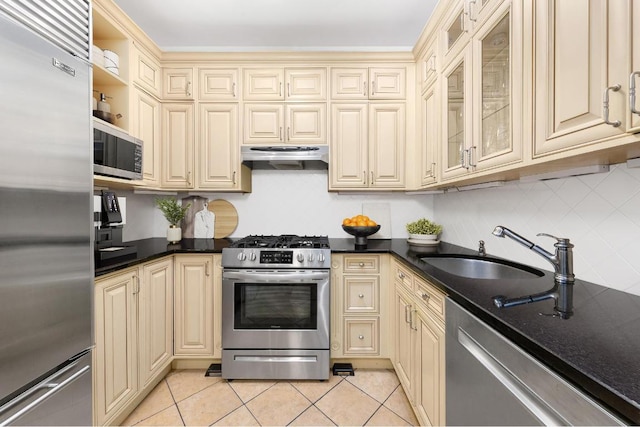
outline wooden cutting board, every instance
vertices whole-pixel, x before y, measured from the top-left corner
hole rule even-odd
[[[236,229],[238,222],[238,216],[237,211],[231,203],[222,199],[216,199],[208,203],[207,209],[215,214],[214,233],[214,238],[225,238],[231,235]]]

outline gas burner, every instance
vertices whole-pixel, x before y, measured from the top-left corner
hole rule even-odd
[[[265,236],[258,236],[250,235],[232,244],[231,247],[236,248],[317,248],[324,249],[329,248],[328,236],[299,236],[295,235]]]

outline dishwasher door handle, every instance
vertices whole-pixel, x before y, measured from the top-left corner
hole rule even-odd
[[[535,393],[506,368],[490,353],[484,348],[466,331],[460,327],[458,329],[458,341],[472,355],[501,383],[505,386],[508,391],[545,425],[570,425],[570,423],[537,397]]]

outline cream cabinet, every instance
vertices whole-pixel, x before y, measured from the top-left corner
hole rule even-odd
[[[462,35],[451,29],[459,22],[459,8],[452,9],[449,17],[451,24],[444,26],[443,41],[443,50],[449,49],[449,55],[445,56],[440,87],[441,92],[442,130],[441,141],[442,179],[447,180],[480,170],[492,169],[522,161],[524,144],[529,138],[523,127],[525,112],[526,90],[531,90],[525,83],[532,65],[530,50],[525,41],[531,36],[524,33],[531,30],[530,11],[525,11],[523,0],[505,0],[481,21],[476,20],[471,37],[464,30]],[[466,37],[470,38],[461,49],[456,48]]]
[[[410,271],[408,267],[394,259],[391,266],[394,285],[394,355],[392,359],[396,373],[412,405],[421,425],[445,425],[445,361],[444,294],[419,276]]]
[[[285,101],[325,101],[327,92],[326,73],[326,68],[244,68],[243,73],[243,101],[275,101],[280,100]]]
[[[239,150],[238,103],[200,103],[198,107],[199,111],[198,168],[198,174],[197,189],[233,190],[251,191],[251,173],[241,163]]]
[[[636,46],[638,30],[635,30],[635,40],[631,44],[632,34],[629,27],[633,14],[638,15],[637,6],[634,1],[603,2],[594,0],[578,2],[565,2],[557,0],[535,1],[535,47],[535,76],[536,94],[535,101],[534,156],[542,156],[591,144],[595,141],[618,136],[635,125],[628,120],[638,120],[627,115],[629,75],[631,71],[629,64],[631,45]],[[636,68],[638,59],[635,54]]]
[[[418,153],[420,177],[420,187],[425,187],[437,182],[438,178],[437,174],[439,161],[438,156],[438,144],[440,140],[441,127],[440,129],[441,118],[439,104],[439,89],[436,81],[429,85],[422,95],[421,103],[420,116],[421,132],[418,144],[419,146]]]
[[[94,296],[95,365],[92,371],[94,376],[94,425],[103,425],[112,421],[135,396],[138,391],[138,373],[137,302],[137,295],[139,288],[138,268],[132,268],[96,281]]]
[[[331,68],[331,98],[334,100],[369,100],[406,99],[406,68],[402,67],[373,67],[369,68]]]
[[[194,159],[194,105],[190,103],[162,103],[162,168],[161,183],[164,189],[189,189],[194,187],[193,167]]]
[[[388,323],[387,291],[382,282],[388,271],[388,257],[379,255],[347,254],[333,254],[332,258],[331,357],[335,358],[350,357],[388,357],[388,346],[387,342],[389,334]]]
[[[162,94],[163,100],[192,100],[194,97],[194,68],[163,68],[163,89]]]
[[[173,258],[166,258],[112,274],[96,280],[94,296],[95,364],[93,371],[94,379],[94,425],[112,424],[122,418],[123,412],[144,389],[164,374],[173,357],[172,341],[173,307]]]
[[[132,50],[133,57],[131,61],[133,65],[132,76],[132,82],[150,94],[156,97],[160,97],[162,92],[162,71],[158,60],[151,55],[146,53],[134,43],[134,47]]]
[[[158,100],[141,89],[136,88],[133,90],[132,111],[133,115],[132,122],[133,127],[132,132],[133,135],[143,141],[143,180],[145,185],[156,187],[160,186],[161,178],[161,126],[160,122],[161,118],[161,105]]]
[[[632,42],[631,61],[631,69],[629,70],[629,122],[628,132],[640,132],[640,92],[638,92],[640,84],[640,43],[636,43]],[[630,14],[631,18],[631,40],[640,40],[640,6],[636,3],[632,5]]]
[[[350,104],[332,103],[332,126],[330,176],[330,190],[349,189],[402,189],[405,185],[405,103],[354,103]]]
[[[173,293],[174,287],[173,258],[169,257],[156,262],[149,262],[140,267],[140,273],[141,279],[138,296],[138,303],[139,379],[139,385],[142,390],[171,362],[173,355]]]
[[[214,302],[214,281],[215,255],[176,255],[175,260],[174,303],[174,354],[180,358],[191,357],[214,356],[214,324],[213,320]]]
[[[198,101],[215,101],[219,102],[230,101],[239,101],[238,68],[199,68],[198,73]]]
[[[244,107],[244,144],[323,144],[327,144],[326,133],[327,124],[326,117],[326,103],[298,103],[292,104],[270,103],[246,103]]]

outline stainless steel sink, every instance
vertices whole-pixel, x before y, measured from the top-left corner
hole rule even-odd
[[[531,279],[544,276],[543,272],[528,266],[500,259],[469,256],[422,256],[422,261],[434,267],[450,274],[462,277],[474,279],[512,280],[523,279]]]

